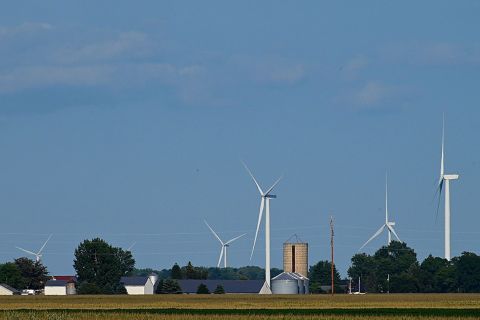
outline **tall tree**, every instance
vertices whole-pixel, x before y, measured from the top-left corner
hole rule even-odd
[[[430,292],[443,293],[456,291],[456,267],[454,263],[446,259],[430,255],[420,264],[420,269],[419,280],[421,291],[426,293]]]
[[[309,271],[310,289],[311,293],[322,293],[320,286],[331,286],[331,261],[319,261],[318,263],[310,267]],[[340,280],[340,275],[335,266],[334,267],[334,272],[335,292],[340,292],[341,290],[339,286]]]
[[[415,252],[404,243],[396,241],[392,241],[388,246],[384,246],[377,250],[373,256],[362,254],[357,254],[352,257],[352,265],[348,271],[349,276],[355,280],[361,277],[362,289],[368,292],[419,292],[419,285],[418,278],[420,271]]]
[[[27,289],[31,289],[38,290],[43,288],[45,283],[48,279],[48,272],[45,266],[39,261],[34,261],[25,257],[15,259],[15,263],[19,269],[24,280],[25,286]]]
[[[121,291],[120,278],[130,274],[134,267],[135,262],[130,252],[112,246],[100,238],[96,238],[91,240],[86,240],[81,243],[75,251],[74,267],[77,273],[80,284],[85,283],[94,284],[102,293],[109,294]]]
[[[182,272],[180,266],[176,263],[175,263],[171,270],[171,278],[174,279],[182,279]]]
[[[457,275],[457,279],[458,285],[460,290],[467,293],[480,292],[480,257],[474,253],[467,252],[463,252],[461,256],[455,259]]]
[[[24,278],[23,278],[20,270],[16,264],[11,262],[8,262],[4,264],[0,264],[0,283],[4,283],[16,289],[25,289],[25,282]]]

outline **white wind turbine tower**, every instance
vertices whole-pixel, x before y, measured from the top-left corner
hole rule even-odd
[[[265,207],[265,260],[266,258],[265,267],[265,281],[264,285],[259,293],[266,294],[271,294],[271,289],[270,282],[271,280],[270,271],[270,199],[276,198],[276,195],[271,194],[274,188],[282,178],[277,179],[273,185],[265,192],[261,188],[259,184],[245,163],[243,163],[245,168],[255,183],[260,194],[261,198],[260,208],[255,236],[250,259],[251,261],[253,254],[258,234],[259,229],[261,222],[264,209]]]
[[[450,180],[457,180],[460,176],[457,174],[444,174],[444,155],[445,133],[445,121],[443,116],[442,136],[441,157],[441,165],[439,183],[438,181],[439,203],[441,198],[443,188],[445,185],[445,203],[444,207],[445,213],[445,259],[451,261],[450,232]]]
[[[394,229],[395,222],[393,222],[389,221],[388,214],[388,178],[386,175],[385,196],[385,222],[375,234],[365,243],[362,246],[359,250],[363,249],[367,244],[381,234],[384,229],[387,228],[388,238],[387,242],[387,246],[391,243],[392,239],[392,232],[396,238],[400,241],[401,241]]]
[[[52,236],[52,234],[50,234],[48,238],[42,246],[37,253],[24,249],[20,247],[15,247],[18,249],[24,252],[35,256],[36,263],[40,261],[43,254],[42,253],[43,250],[48,242]]]
[[[221,244],[222,247],[217,265],[217,269],[220,265],[223,255],[224,261],[224,268],[228,267],[227,266],[227,247],[233,242],[242,237],[246,235],[246,233],[243,234],[232,239],[231,239],[224,243],[220,238],[216,232],[212,229],[208,223],[204,220],[205,223],[212,233],[218,240]]]

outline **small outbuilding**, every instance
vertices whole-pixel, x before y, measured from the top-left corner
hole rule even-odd
[[[6,284],[2,283],[0,285],[0,295],[17,295],[21,293],[16,289]]]
[[[153,294],[155,284],[151,281],[154,281],[152,277],[144,276],[146,277],[140,276],[133,276],[131,277],[122,277],[120,281],[124,286],[126,290],[128,295],[144,295]]]
[[[72,279],[68,280],[51,279],[46,282],[44,292],[45,295],[72,295],[76,294],[76,283],[77,282]]]

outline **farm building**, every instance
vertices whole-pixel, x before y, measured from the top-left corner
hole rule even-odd
[[[309,279],[305,277],[298,273],[288,272],[284,272],[272,279],[272,294],[309,294]]]
[[[196,294],[198,288],[200,284],[206,285],[209,291],[213,293],[217,286],[220,285],[224,288],[225,293],[248,294],[254,294],[259,293],[263,285],[264,281],[262,280],[198,280],[188,279],[186,280],[178,280],[178,283],[181,288],[182,292],[188,294]]]
[[[48,280],[45,285],[44,295],[72,295],[76,294],[76,277],[75,280],[73,278],[68,280],[61,280],[54,278],[55,279]]]
[[[76,283],[77,283],[77,278],[76,276],[68,275],[58,275],[56,276],[52,276],[52,279],[55,280],[59,280],[72,281]]]
[[[155,285],[153,282],[154,281],[153,277],[143,276],[133,276],[131,277],[122,277],[120,281],[124,286],[126,290],[128,295],[140,295],[153,294]]]
[[[2,284],[4,283],[0,284],[0,295],[16,295],[21,293],[16,289],[6,284]]]

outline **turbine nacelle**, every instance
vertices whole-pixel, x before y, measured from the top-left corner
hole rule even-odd
[[[457,174],[450,174],[446,175],[443,175],[443,179],[448,180],[455,180],[459,179],[459,175]]]
[[[266,195],[262,195],[263,199],[264,198],[274,199],[278,197],[276,195],[272,195],[268,194]]]

